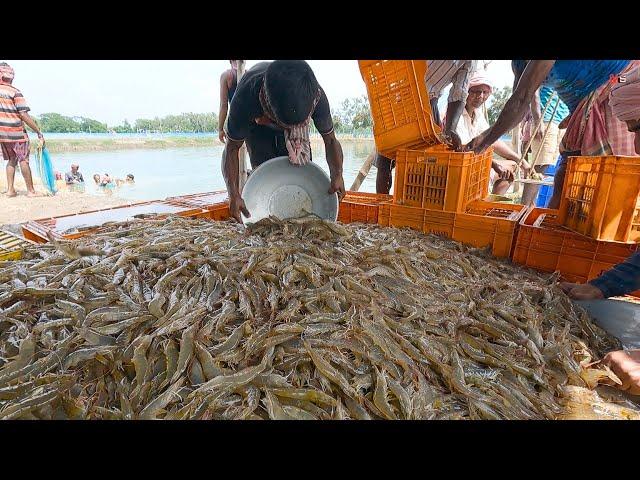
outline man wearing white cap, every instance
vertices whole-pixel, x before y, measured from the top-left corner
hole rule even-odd
[[[456,132],[464,146],[479,134],[490,128],[482,110],[483,105],[492,93],[492,83],[483,71],[479,70],[475,72],[469,81],[469,88],[464,111],[458,123]],[[493,144],[494,152],[507,160],[505,161],[493,160],[492,165],[491,180],[493,184],[492,193],[497,194],[502,194],[506,192],[513,181],[515,169],[519,156],[503,140],[499,140]],[[528,169],[528,165],[524,161],[521,168]]]

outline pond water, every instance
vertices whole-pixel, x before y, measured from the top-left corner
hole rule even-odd
[[[147,149],[121,150],[102,152],[73,152],[52,154],[54,169],[62,173],[69,171],[72,163],[78,164],[85,180],[86,193],[112,195],[125,199],[138,201],[160,199],[168,197],[215,190],[226,189],[221,169],[222,146],[166,149]],[[346,188],[350,187],[367,157],[374,149],[374,142],[370,141],[341,141],[344,157],[343,174]],[[96,173],[102,175],[107,173],[114,179],[119,178],[124,179],[129,172],[135,176],[135,184],[112,189],[98,188],[91,177]],[[328,173],[329,169],[326,160],[323,143],[313,142],[313,160]],[[374,165],[359,191],[375,192],[376,169]]]

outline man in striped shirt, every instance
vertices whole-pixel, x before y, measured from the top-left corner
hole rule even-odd
[[[469,80],[477,68],[478,60],[428,60],[425,80],[429,95],[431,108],[435,122],[442,127],[444,135],[450,145],[458,151],[461,147],[461,141],[456,131],[458,123],[464,110],[468,94]],[[389,193],[392,181],[391,172],[395,165],[395,161],[377,153],[375,164],[377,168],[376,193]],[[445,126],[441,126],[441,119],[438,108],[438,101],[444,89],[451,84],[452,86],[449,92]]]
[[[25,124],[38,134],[41,146],[45,144],[42,133],[35,122],[28,113],[30,109],[27,105],[22,93],[12,85],[14,77],[14,69],[4,62],[0,66],[0,145],[3,157],[8,162],[6,167],[8,188],[7,195],[14,198],[17,194],[14,186],[15,170],[18,162],[28,191],[27,196],[37,196],[33,186],[32,174],[29,165],[29,139],[24,126]]]

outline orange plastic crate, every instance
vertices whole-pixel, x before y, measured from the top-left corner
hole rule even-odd
[[[390,227],[390,214],[391,204],[384,204],[380,205],[378,215],[378,225],[385,227]]]
[[[392,159],[397,148],[404,148],[423,143],[430,145],[443,142],[440,141],[441,128],[434,123],[425,82],[427,67],[426,60],[359,60],[359,68],[366,85],[372,115],[374,136],[377,151]]]
[[[558,271],[563,279],[570,281],[582,283],[597,277],[615,265],[622,262],[638,249],[637,244],[596,240],[569,230],[559,223],[559,210],[539,208],[533,208],[521,219],[516,242],[512,258],[513,262],[545,272],[551,272]]]
[[[497,257],[506,257],[510,255],[519,220],[527,209],[522,205],[501,204],[492,202],[476,201],[469,206],[466,213],[448,212],[401,205],[382,205],[379,214],[379,225],[399,228],[406,227],[426,233],[438,234],[469,245],[481,248],[491,246],[493,255]]]
[[[604,157],[570,157],[568,163],[564,184],[559,216],[561,224],[576,232],[598,240],[633,242],[640,241],[640,157],[602,156]]]
[[[479,248],[491,245],[493,257],[510,257],[520,220],[528,209],[524,205],[479,201],[475,201],[468,205],[465,213],[457,213],[455,219],[453,239]]]
[[[25,248],[34,244],[35,243],[8,231],[0,230],[0,262],[15,260],[21,259]]]
[[[378,223],[378,215],[379,205],[363,204],[346,200],[342,200],[339,205],[339,210],[337,220],[343,223],[352,223],[356,222],[365,223]]]
[[[359,201],[363,203],[378,204],[391,202],[393,200],[393,196],[388,194],[380,194],[368,192],[350,191],[346,191],[345,198],[344,196],[343,200],[355,201]]]
[[[22,225],[23,236],[28,239],[38,243],[48,243],[48,234],[52,234],[55,238],[72,239],[81,238],[99,231],[104,223],[128,221],[133,219],[134,215],[155,214],[161,217],[172,214],[191,218],[210,218],[210,212],[201,208],[193,208],[176,201],[168,201],[156,200],[136,203],[115,207],[29,221]]]
[[[210,205],[207,209],[210,214],[208,218],[217,221],[221,221],[226,220],[230,218],[229,204],[227,202],[223,202],[214,205]]]
[[[487,196],[492,157],[491,147],[479,155],[469,152],[456,152],[445,146],[440,145],[421,150],[403,149],[397,151],[394,186],[394,202],[402,205],[457,212],[464,212],[469,203]]]
[[[378,217],[380,204],[391,202],[393,197],[391,195],[362,192],[357,192],[347,191],[345,196],[339,205],[338,220],[343,223],[352,223],[356,222],[365,223],[378,223]]]

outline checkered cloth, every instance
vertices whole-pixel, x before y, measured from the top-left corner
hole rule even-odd
[[[310,125],[311,117],[321,96],[321,91],[319,88],[308,117],[302,122],[296,125],[289,125],[280,121],[275,114],[272,106],[269,101],[264,81],[259,94],[260,102],[266,116],[279,126],[284,130],[285,143],[288,153],[290,162],[295,165],[305,165],[311,161],[311,149],[309,137]]]
[[[580,151],[581,155],[590,156],[610,155],[635,156],[634,134],[628,131],[627,124],[619,120],[613,113],[609,104],[611,89],[617,82],[618,77],[629,73],[640,67],[640,61],[636,60],[630,63],[619,75],[615,76],[584,99],[580,103],[571,116],[567,126],[567,130],[560,147],[560,152],[573,151]]]
[[[610,97],[610,105],[613,113],[619,120],[624,122],[631,121],[640,120],[640,66],[623,76],[619,76],[619,82],[612,87]]]

